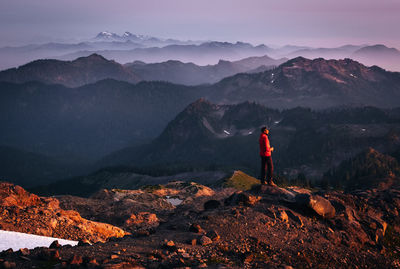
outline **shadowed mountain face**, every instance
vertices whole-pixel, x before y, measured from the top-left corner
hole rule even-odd
[[[342,162],[336,167],[331,169],[325,173],[324,178],[328,185],[334,187],[339,187],[347,189],[378,188],[387,188],[397,182],[400,175],[400,166],[397,160],[390,156],[381,153],[372,148],[368,148],[352,158]]]
[[[240,74],[227,78],[212,86],[211,93],[208,99],[222,103],[237,103],[246,100],[259,102],[275,108],[302,106],[317,108],[323,108],[345,104],[370,105],[382,107],[392,107],[400,105],[400,73],[391,73],[377,67],[367,67],[350,59],[340,60],[328,60],[320,59],[310,60],[300,57],[289,61],[272,70],[255,74]]]
[[[124,82],[112,80],[105,80],[91,84],[78,88],[66,88],[60,85],[47,85],[36,82],[22,84],[0,83],[0,121],[2,128],[0,135],[0,140],[2,144],[30,151],[68,159],[92,160],[119,148],[125,147],[141,140],[157,136],[168,122],[188,104],[199,97],[196,88],[191,88],[160,82],[156,83],[144,82],[134,85]]]
[[[0,180],[5,181],[11,181],[19,185],[26,187],[30,187],[50,183],[57,179],[63,179],[63,178],[76,176],[90,171],[89,166],[85,166],[78,163],[74,163],[74,160],[71,160],[62,162],[44,155],[23,151],[15,148],[0,146]]]
[[[201,166],[216,165],[238,167],[244,167],[256,174],[258,170],[258,140],[260,126],[267,125],[271,131],[270,138],[271,144],[275,147],[274,158],[279,171],[295,175],[301,171],[312,177],[320,177],[324,171],[340,162],[371,146],[387,152],[400,145],[400,141],[392,138],[400,136],[400,119],[391,112],[369,107],[341,109],[317,112],[301,108],[282,111],[273,110],[253,103],[244,103],[236,105],[216,105],[201,99],[189,106],[172,121],[158,138],[148,145],[124,149],[108,156],[101,162],[99,166],[120,164],[143,165],[178,163]]]
[[[114,61],[108,60],[97,54],[93,54],[87,57],[82,57],[72,61],[46,60],[41,60],[35,61],[17,68],[10,69],[0,72],[0,81],[4,81],[16,83],[20,83],[32,81],[38,81],[49,84],[61,84],[68,87],[77,87],[96,82],[105,79],[112,79],[134,83],[144,80],[149,81],[165,81],[180,84],[189,85],[193,85],[214,83],[226,77],[242,72],[247,72],[264,71],[273,68],[286,61],[286,59],[275,60],[267,56],[246,58],[235,62],[221,61],[215,65],[199,66],[192,63],[184,63],[177,61],[170,61],[152,64],[147,64],[137,61],[131,64],[122,65]]]

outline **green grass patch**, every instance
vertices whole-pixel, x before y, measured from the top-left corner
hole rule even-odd
[[[257,179],[248,175],[241,171],[235,171],[231,177],[225,180],[224,184],[222,185],[225,187],[232,187],[239,190],[249,190],[254,186],[260,184],[260,180]]]

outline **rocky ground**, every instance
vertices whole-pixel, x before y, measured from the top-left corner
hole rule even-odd
[[[57,197],[61,211],[74,210],[87,219],[110,223],[124,230],[127,235],[121,238],[111,237],[107,241],[90,244],[81,242],[77,247],[53,245],[49,248],[38,248],[31,250],[10,250],[0,253],[0,264],[5,268],[67,268],[71,267],[94,268],[181,268],[187,267],[202,268],[390,268],[400,268],[400,219],[398,210],[400,206],[400,186],[395,183],[389,188],[358,190],[348,193],[336,191],[324,192],[291,187],[285,188],[254,185],[251,190],[239,191],[233,188],[213,189],[194,183],[174,182],[165,185],[150,186],[141,190],[104,190],[87,199],[69,196]],[[166,200],[166,196],[178,198],[183,202],[175,207]],[[10,223],[9,215],[2,214],[1,223]],[[15,203],[9,205],[2,203],[2,211],[15,207]],[[11,225],[2,229],[13,229]],[[19,188],[2,184],[10,188]],[[50,198],[37,198],[41,200]]]
[[[77,211],[71,210],[65,210],[61,208],[59,200],[54,198],[41,197],[27,192],[21,187],[8,183],[0,182],[0,229],[60,238],[97,242],[103,242],[112,237],[122,237],[128,233],[120,228],[109,224],[91,221],[83,218]]]

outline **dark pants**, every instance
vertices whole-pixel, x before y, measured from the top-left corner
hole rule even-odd
[[[261,179],[260,177],[261,183],[265,183],[267,179],[267,181],[268,183],[272,181],[273,171],[273,165],[272,158],[271,156],[263,157],[265,156],[260,156],[261,158]]]

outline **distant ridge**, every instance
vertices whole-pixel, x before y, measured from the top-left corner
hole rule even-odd
[[[166,81],[179,84],[190,85],[209,84],[217,82],[226,77],[242,72],[253,72],[256,68],[269,69],[277,66],[288,59],[280,59],[276,60],[267,56],[246,58],[235,62],[221,61],[215,65],[199,66],[192,63],[183,63],[179,61],[169,61],[160,63],[148,64],[136,61],[130,64],[122,65],[114,61],[109,60],[98,54],[92,54],[86,57],[80,57],[72,61],[63,61],[50,59],[38,60],[19,67],[6,70],[0,72],[0,81],[4,81],[16,83],[21,83],[31,81],[38,81],[49,84],[61,84],[70,87],[77,87],[96,82],[105,79],[112,79],[135,83],[143,80],[150,81]]]
[[[97,54],[93,54],[87,57],[81,57],[71,61],[49,60],[39,60],[29,63],[18,68],[13,68],[0,72],[0,81],[5,81],[17,83],[21,83],[31,81],[38,81],[50,84],[61,84],[70,87],[77,87],[96,82],[100,80],[109,78],[119,80],[135,83],[139,81],[139,77],[129,70],[114,61],[108,60],[102,56]]]
[[[324,108],[346,104],[371,105],[381,107],[395,107],[400,105],[400,73],[388,72],[376,66],[368,67],[356,61],[350,59],[338,60],[326,60],[321,58],[310,60],[303,57],[298,57],[288,61],[272,70],[254,74],[240,74],[226,78],[212,86],[213,90],[209,99],[220,103],[238,103],[246,100],[259,102],[272,107],[288,107],[301,106],[317,108]]]

